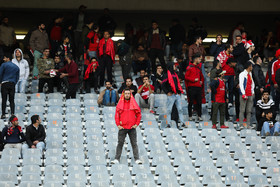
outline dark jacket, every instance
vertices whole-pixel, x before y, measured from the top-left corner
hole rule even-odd
[[[222,42],[219,46],[216,42],[212,42],[209,53],[214,56],[214,59],[216,59],[220,52],[224,50],[225,48],[225,44],[223,43]]]
[[[260,65],[256,64],[255,64],[253,68],[252,75],[253,75],[253,79],[255,84],[255,89],[256,89],[260,90],[258,89],[263,88],[265,87],[265,78],[262,70]]]
[[[272,122],[274,125],[277,121],[276,120],[272,118],[273,119],[268,120],[268,119],[264,117],[265,118],[261,118],[259,122],[260,125],[258,125],[257,131],[261,131],[261,130],[263,126],[264,122]]]
[[[233,53],[232,53],[238,64],[239,63],[240,63],[244,65],[249,59],[249,57],[246,51],[243,43],[238,44],[236,47],[234,47]]]
[[[186,31],[184,27],[180,24],[175,24],[177,25],[172,26],[169,31],[169,36],[171,39],[172,44],[178,44],[178,43],[186,41]]]
[[[166,45],[166,41],[165,32],[159,28],[159,33],[160,43],[163,49],[164,49]],[[147,47],[150,48],[151,46],[153,33],[153,29],[150,29],[149,32],[147,44]]]
[[[157,81],[160,80],[162,81],[163,79],[163,75],[164,74],[160,75],[156,73],[155,75],[153,74],[151,75],[151,79],[153,82],[153,86],[155,87],[155,91],[158,89],[162,90],[162,85]]]
[[[131,94],[133,94],[133,96],[137,93],[137,89],[138,90],[136,86],[132,84],[130,87],[127,87],[126,84],[127,83],[123,83],[120,88],[119,87],[118,93],[121,94],[125,88],[129,88],[129,89],[135,91]]]
[[[13,133],[10,135],[8,135],[8,131],[9,127],[7,126],[3,128],[2,133],[2,137],[3,143],[7,144],[8,143],[21,143],[25,141],[25,137],[23,132],[20,132],[18,128],[13,128]]]
[[[262,113],[266,111],[272,111],[273,113],[273,119],[275,119],[276,115],[274,108],[275,108],[275,104],[273,100],[272,99],[268,99],[270,100],[266,103],[265,104],[262,100],[258,100],[256,104],[256,117],[258,124],[257,130],[260,131],[261,131],[262,126],[263,122],[261,122],[264,117],[262,117]]]
[[[36,141],[44,142],[44,141],[46,137],[45,129],[44,129],[43,125],[40,124],[38,127],[38,131],[33,125],[32,123],[31,125],[30,125],[26,128],[26,132],[25,139],[26,137],[26,142],[30,148],[33,144],[33,140],[34,141],[38,140]]]
[[[234,87],[236,87],[239,83],[239,74],[244,70],[244,66],[241,64],[237,64],[235,68],[235,74]]]
[[[0,83],[4,82],[4,81],[8,82],[12,82],[16,84],[18,82],[19,78],[19,72],[20,70],[18,66],[10,61],[8,62],[6,62],[1,65],[0,70]]]
[[[173,64],[173,62],[169,62],[168,64],[167,62],[167,70],[170,71],[171,75],[173,79],[174,85],[176,89],[177,94],[179,94],[184,93],[180,91],[178,84],[179,80],[177,80],[176,73],[173,69],[174,62]],[[167,95],[169,92],[174,93],[169,82],[168,78],[168,74],[166,72],[163,76],[162,87],[162,89]]]

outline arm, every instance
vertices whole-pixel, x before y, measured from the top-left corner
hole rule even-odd
[[[138,89],[137,93],[141,94],[143,89],[145,85],[145,84],[141,85],[140,85]]]
[[[21,134],[20,132],[21,142],[20,140],[21,143],[25,141],[25,137],[23,131]]]
[[[5,64],[3,63],[0,68],[0,85],[2,82],[3,78],[4,68]]]
[[[124,85],[122,84],[123,85],[119,88],[118,93],[121,94],[122,93],[124,89]]]
[[[239,76],[239,84],[240,90],[243,96],[244,94],[245,96],[244,82],[244,77],[243,73],[240,73]]]
[[[25,61],[25,78],[27,81],[29,76],[30,70],[29,69],[29,65],[27,61]]]
[[[117,126],[120,126],[120,115],[118,111],[116,111],[115,116],[115,121]]]
[[[46,135],[45,130],[43,126],[41,126],[41,129],[42,133],[41,131],[42,135],[39,139],[38,137],[38,141],[44,141],[46,137]]]
[[[277,62],[276,60],[275,62],[273,62],[271,70],[271,79],[273,83],[273,84],[277,84],[275,80],[275,76],[277,69],[276,61]]]
[[[103,97],[105,93],[105,91],[104,89],[101,93],[100,91],[100,94],[98,98],[97,102],[99,105],[102,104],[103,100]]]
[[[185,80],[191,82],[196,82],[194,77],[191,76],[191,70],[189,70],[191,69],[187,70],[185,76]]]
[[[149,94],[155,93],[153,92],[155,91],[151,88],[151,84],[148,85],[149,90]]]
[[[8,128],[6,127],[4,127],[1,134],[1,137],[3,141],[3,143],[7,143],[5,139],[5,136],[6,138]]]
[[[192,61],[193,51],[193,49],[190,45],[189,50],[189,52],[188,57],[189,55],[189,61]]]
[[[136,114],[136,125],[139,126],[141,119],[141,112],[136,112],[135,116]]]
[[[35,47],[36,49],[35,44],[36,37],[34,33],[36,31],[32,31],[34,32],[32,33],[29,41],[29,44],[32,50],[35,51]]]
[[[29,128],[28,129],[27,127],[25,137],[27,145],[28,143],[29,148],[33,145],[33,141],[32,143],[31,139],[30,135],[31,136]]]

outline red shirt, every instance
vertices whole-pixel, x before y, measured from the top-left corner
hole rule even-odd
[[[97,51],[99,43],[98,33],[97,33],[93,31],[92,31],[87,35],[87,39],[88,38],[90,39],[89,46],[89,51]]]
[[[54,26],[51,30],[50,35],[50,39],[53,40],[60,41],[62,36],[62,27],[58,26]]]
[[[73,61],[69,64],[67,63],[64,67],[58,70],[60,72],[66,72],[68,74],[68,78],[69,84],[78,83],[79,83],[79,77],[78,68],[77,64]]]
[[[248,72],[247,78],[247,82],[245,90],[245,95],[248,96],[252,96],[252,78]]]
[[[141,94],[140,94],[143,99],[145,100],[149,98],[150,92],[149,93],[149,88],[145,86],[142,90]],[[154,92],[154,86],[152,85],[150,85],[151,88]],[[143,85],[140,85],[138,89],[142,88]]]
[[[200,81],[204,81],[201,69],[201,65],[199,64],[195,66],[194,64],[190,63],[191,64],[187,67],[185,77],[186,87],[202,87],[202,84],[201,86]],[[198,80],[199,81],[195,81],[196,77]]]
[[[226,92],[225,88],[225,84],[223,80],[219,79],[218,78],[219,82],[219,85],[217,89],[217,93],[215,95],[215,102],[220,103],[225,103],[225,90]]]
[[[235,73],[234,68],[231,67],[227,64],[226,63],[229,58],[233,58],[233,55],[231,54],[228,55],[225,50],[221,52],[220,52],[218,56],[217,55],[217,60],[219,60],[220,61],[222,66],[222,70],[225,70],[226,71],[225,75],[227,76],[231,75],[235,75]]]
[[[275,80],[276,71],[280,68],[280,60],[276,60],[274,63],[273,61],[271,73],[271,77],[273,84],[277,84]]]
[[[115,117],[116,125],[119,126],[119,125],[123,127],[125,129],[131,129],[132,126],[137,125],[137,127],[140,123],[141,117],[141,112],[137,112],[137,110],[131,110],[130,107],[130,100],[125,100],[124,103],[124,109],[118,112],[116,110]]]

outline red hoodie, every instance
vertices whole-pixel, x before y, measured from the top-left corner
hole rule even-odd
[[[124,129],[130,129],[133,127],[131,126],[137,125],[137,127],[140,123],[141,117],[141,111],[132,94],[130,100],[126,100],[124,99],[124,95],[123,93],[116,108],[115,118],[116,124],[117,126],[121,125]]]
[[[89,44],[88,48],[89,50],[90,51],[97,51],[99,42],[98,33],[97,33],[93,31],[92,31],[87,35],[87,39],[88,37],[90,41]]]
[[[202,85],[200,83],[201,80],[203,82],[204,80],[201,69],[199,64],[197,65],[192,64],[194,63],[189,63],[191,64],[187,67],[185,77],[185,83],[187,86],[188,87],[202,87]],[[196,77],[199,80],[195,82]]]

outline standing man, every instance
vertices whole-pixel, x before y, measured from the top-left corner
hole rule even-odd
[[[262,60],[259,56],[255,56],[253,59],[253,61],[255,64],[253,67],[252,76],[253,74],[253,79],[255,83],[255,99],[256,101],[260,100],[262,96],[262,92],[264,91],[265,85],[265,79],[264,74],[261,67],[262,61]]]
[[[53,88],[54,86],[53,79],[50,75],[50,71],[55,68],[54,63],[54,62],[52,58],[49,58],[50,52],[51,51],[47,48],[43,50],[43,55],[42,57],[38,59],[38,65],[37,63],[39,74],[39,85],[38,92],[41,93],[43,92],[43,88],[46,82],[48,86],[48,91],[49,93],[53,93]]]
[[[217,115],[219,110],[220,118],[220,128],[228,128],[228,126],[225,126],[224,122],[225,118],[226,102],[226,89],[223,77],[225,73],[226,72],[220,69],[216,72],[216,77],[215,79],[211,81],[210,85],[211,89],[211,93],[212,109],[213,109],[212,116],[212,122],[213,126],[212,127],[213,129],[217,129],[216,122],[217,124]]]
[[[253,106],[254,91],[255,85],[252,76],[252,65],[249,60],[244,66],[245,70],[239,74],[239,78],[240,96],[240,114],[239,112],[240,123],[242,124],[243,122],[245,110],[246,110],[247,128],[251,128],[250,127],[251,114]]]
[[[18,118],[14,115],[12,115],[9,120],[9,126],[5,126],[2,131],[2,137],[1,137],[5,145],[4,149],[5,148],[17,148],[21,153],[22,142],[26,141],[25,140],[24,134],[22,131],[21,125],[20,127],[19,125]]]
[[[138,88],[137,94],[135,95],[135,99],[137,103],[140,107],[149,107],[150,109],[150,113],[154,113],[153,109],[154,105],[154,98],[155,100],[154,91],[154,86],[150,84],[149,79],[149,78],[146,74],[143,78],[143,85],[140,85]]]
[[[31,120],[32,124],[26,127],[26,135],[25,133],[26,143],[28,144],[24,144],[22,147],[23,151],[28,149],[29,148],[35,148],[40,149],[41,153],[45,147],[45,141],[44,143],[46,136],[45,130],[43,126],[42,124],[41,126],[41,120],[39,116],[40,115],[33,115],[31,118]]]
[[[199,53],[202,57],[202,62],[204,62],[205,57],[206,53],[204,48],[202,44],[202,40],[201,36],[196,36],[195,39],[195,43],[192,44],[189,48],[189,61],[192,61],[192,57],[196,54]]]
[[[166,68],[166,66],[164,58],[164,49],[166,45],[166,41],[165,32],[158,27],[158,25],[157,21],[152,21],[152,27],[149,32],[148,35],[148,43],[147,45],[151,61],[152,67],[152,71],[155,75],[156,71],[156,58],[158,58],[165,72]]]
[[[69,85],[68,90],[66,94],[66,99],[72,99],[76,98],[76,93],[79,87],[79,76],[78,67],[76,63],[75,63],[71,54],[67,54],[69,55],[66,55],[65,59],[67,63],[64,67],[58,70],[57,71],[61,73],[60,78],[62,79],[67,76]]]
[[[20,75],[19,80],[16,85],[15,92],[18,93],[25,93],[25,89],[27,81],[29,74],[29,65],[27,61],[23,58],[23,54],[20,48],[16,48],[14,52],[14,59],[13,57],[12,62],[18,66],[20,70]]]
[[[242,37],[241,35],[237,35],[236,38],[236,46],[235,46],[233,51],[232,53],[237,62],[238,63],[244,65],[249,59],[248,60],[248,55],[245,48],[243,43],[242,42]]]
[[[212,42],[210,49],[210,54],[214,56],[214,59],[218,58],[217,57],[220,53],[221,52],[225,49],[225,45],[222,40],[223,40],[223,38],[221,34],[218,34],[216,37],[216,42]]]
[[[141,164],[142,162],[139,158],[139,154],[137,142],[137,134],[136,129],[139,124],[140,124],[141,116],[141,111],[138,105],[133,97],[131,92],[130,89],[125,89],[118,104],[116,108],[115,118],[116,124],[119,130],[118,135],[118,144],[116,149],[116,153],[115,160],[112,161],[112,164],[118,164],[120,161],[120,159],[124,142],[127,134],[129,135],[130,141],[132,146],[134,158],[136,164]]]
[[[187,41],[186,40],[186,32],[185,28],[181,25],[179,19],[173,19],[172,22],[172,26],[169,30],[169,35],[171,39],[171,51],[173,55],[177,58],[178,58],[180,53],[182,49],[183,42]]]
[[[173,62],[168,62],[167,67],[167,73],[165,74],[164,75],[162,83],[162,87],[163,91],[167,94],[167,127],[170,128],[171,122],[171,116],[173,105],[175,104],[178,111],[180,123],[181,124],[177,126],[185,126],[184,121],[183,112],[181,104],[181,95],[183,92],[183,90],[180,84],[180,82],[178,76],[175,71],[176,71],[176,67]]]
[[[32,32],[29,42],[31,48],[34,54],[34,58],[33,73],[33,77],[34,79],[38,79],[38,76],[39,72],[37,67],[38,59],[41,57],[44,50],[44,49],[49,48],[49,40],[48,35],[45,28],[45,24],[41,23],[38,26],[38,27],[39,28]]]
[[[271,72],[271,81],[273,85],[272,84],[271,94],[274,99],[275,103],[275,109],[278,113],[279,109],[280,93],[276,90],[280,89],[277,87],[279,87],[276,80],[276,73],[279,68],[280,70],[280,50],[279,48],[276,52],[275,57],[276,58],[272,65]]]
[[[201,59],[201,55],[199,54],[195,54],[192,59],[192,64],[191,61],[186,71],[185,78],[186,89],[188,97],[189,104],[188,107],[189,120],[191,121],[193,120],[192,115],[192,108],[195,101],[196,103],[196,108],[198,115],[198,120],[201,121],[202,121],[201,115],[202,113],[201,109],[202,105],[202,95],[204,87],[203,85],[204,83],[204,78],[201,69],[200,65]]]
[[[14,101],[15,91],[15,86],[19,79],[19,74],[20,70],[19,70],[18,66],[11,62],[12,56],[10,53],[6,53],[8,54],[4,54],[4,63],[1,65],[0,70],[0,80],[1,86],[2,106],[2,112],[1,119],[5,119],[6,117],[5,118],[6,107],[7,97],[9,94],[9,100],[11,111],[11,115],[13,115],[15,111],[15,105]]]
[[[122,84],[118,91],[119,95],[120,94],[126,89],[124,88],[129,88],[133,96],[135,96],[135,93],[136,95],[138,89],[137,88],[136,86],[132,84],[132,79],[133,78],[129,77],[125,79],[125,83]]]
[[[115,53],[113,40],[110,37],[110,35],[108,31],[105,31],[104,33],[104,37],[100,40],[99,47],[99,59],[100,65],[99,63],[100,73],[100,82],[99,86],[103,87],[102,86],[104,85],[105,75],[105,67],[107,71],[107,77],[108,81],[112,82],[112,69],[113,65],[115,62]]]
[[[0,48],[2,47],[4,52],[6,52],[11,53],[16,42],[16,35],[13,27],[10,26],[8,22],[10,22],[9,21],[8,17],[3,17],[1,21],[0,28]]]

